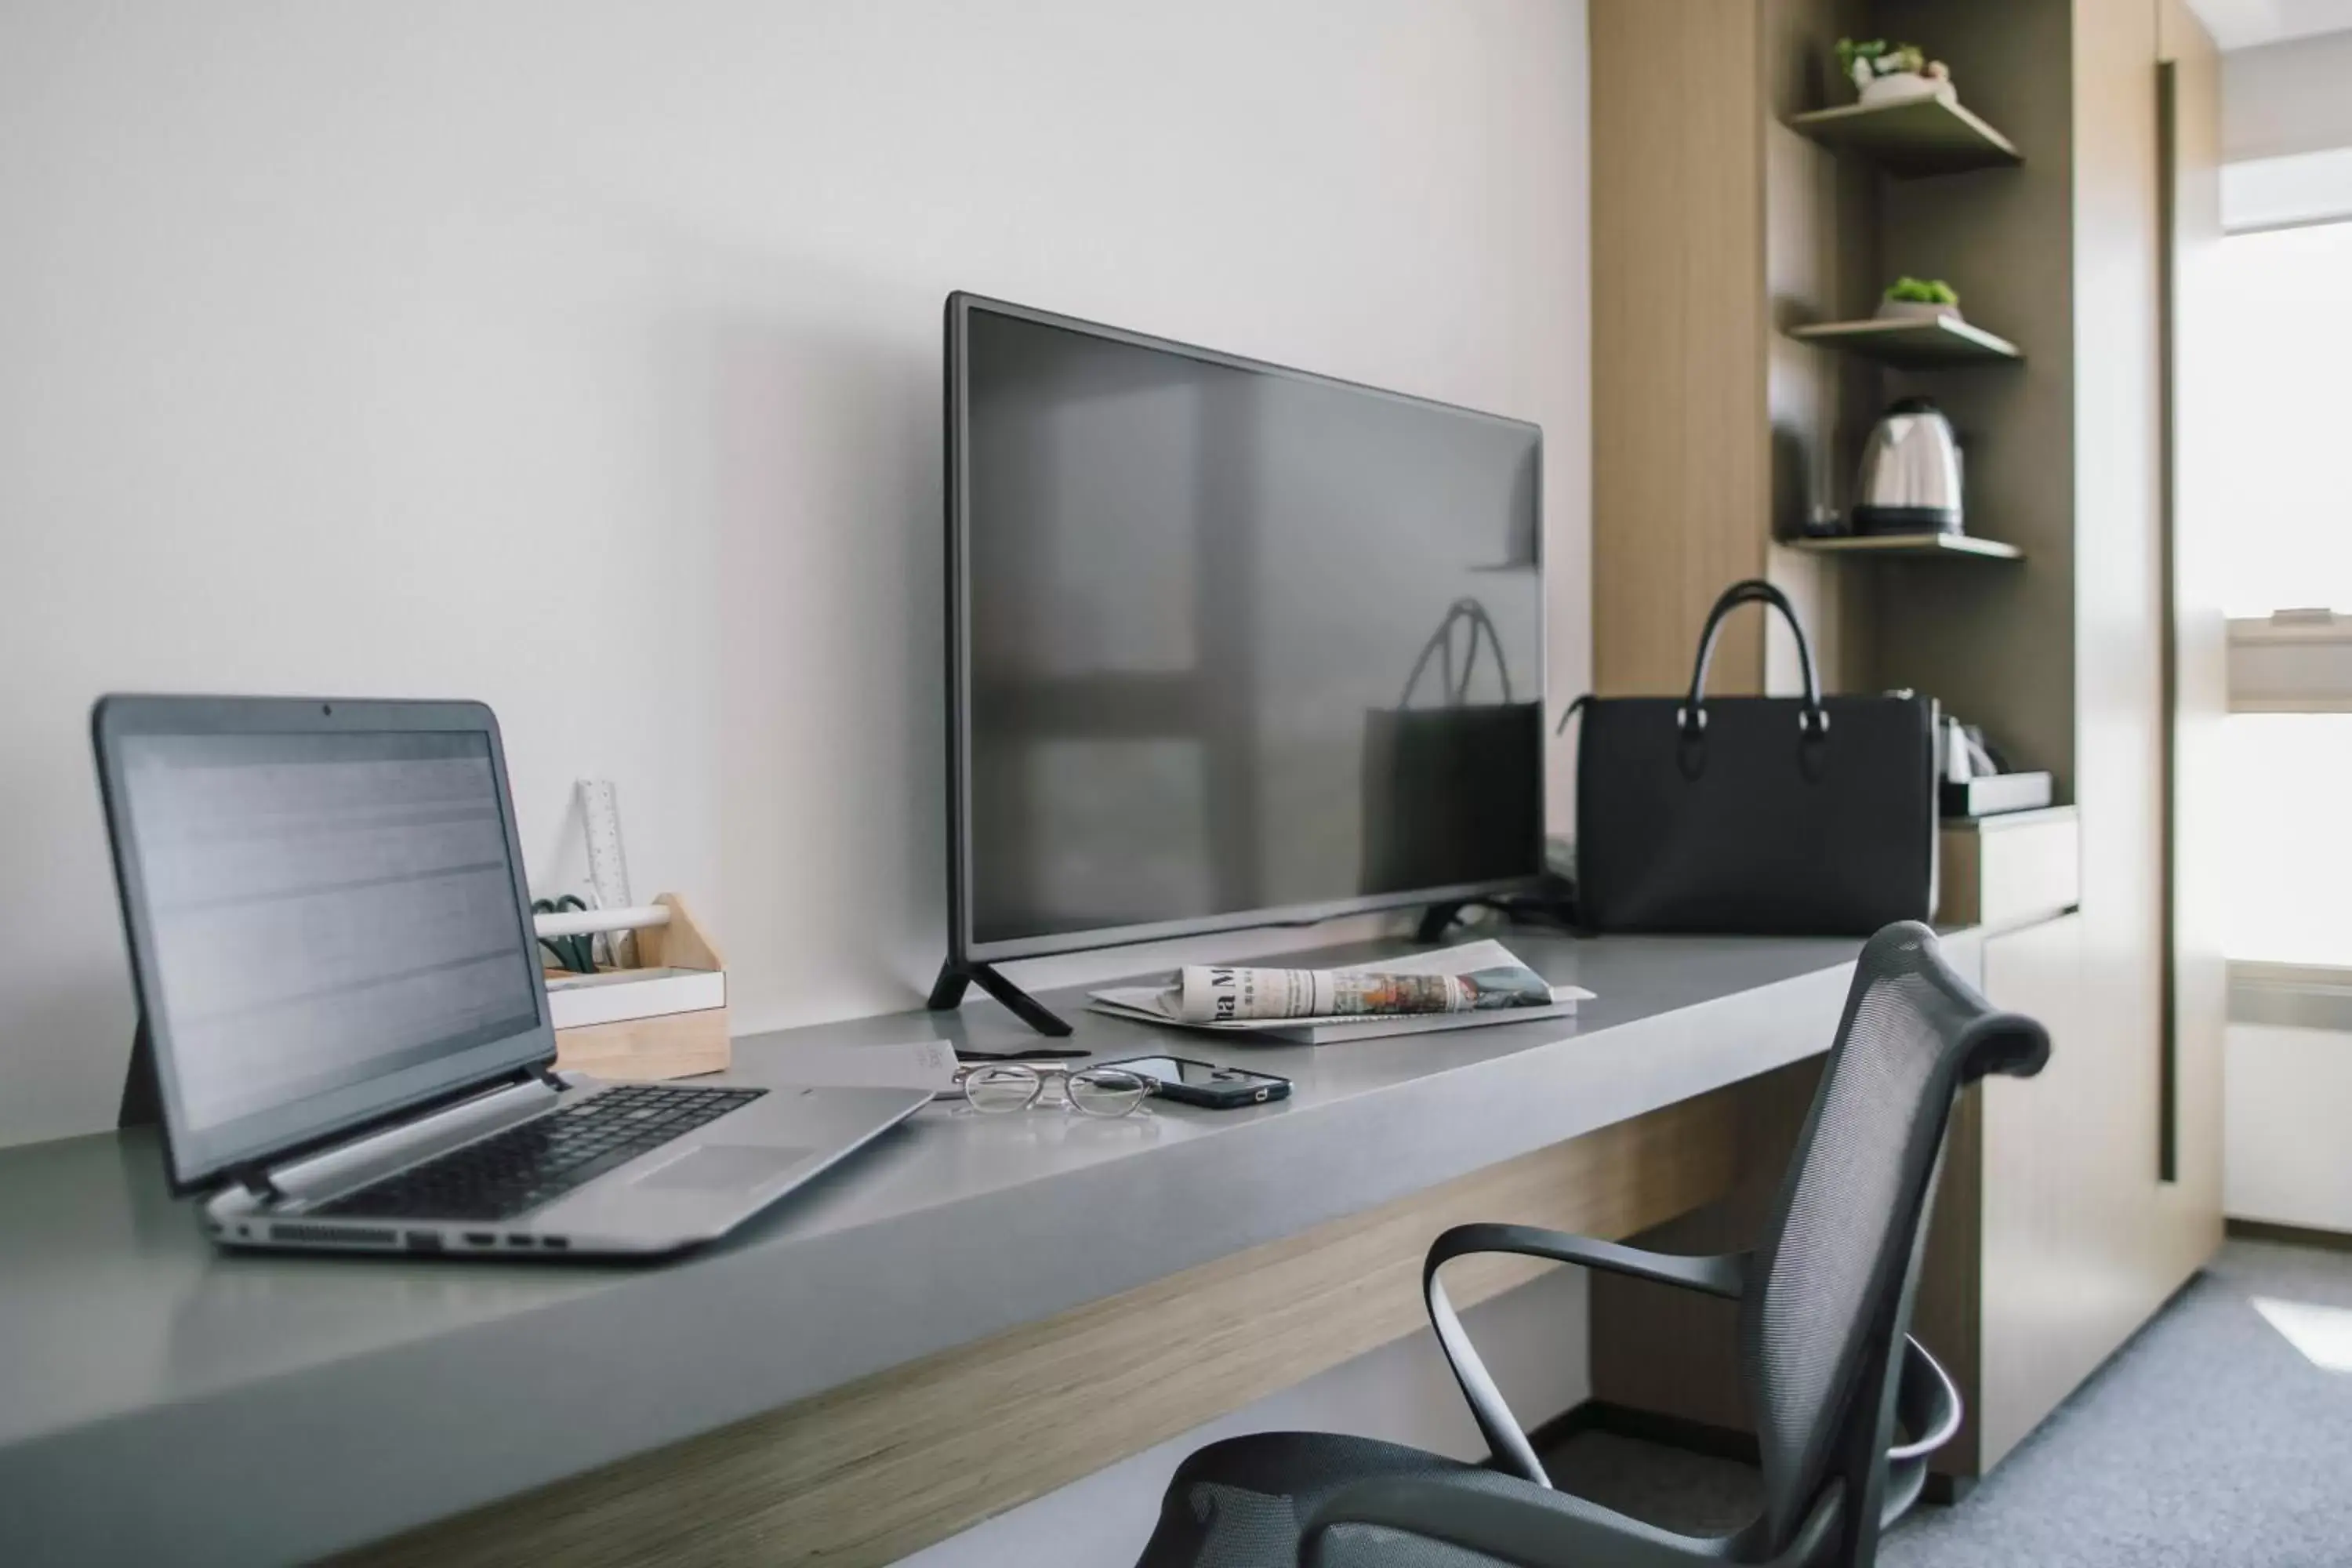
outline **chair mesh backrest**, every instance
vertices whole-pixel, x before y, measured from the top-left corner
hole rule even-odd
[[[1902,1286],[1925,1186],[1942,1138],[1962,1062],[1990,1009],[1944,964],[1926,927],[1909,923],[1886,928],[1865,946],[1803,1137],[1758,1251],[1741,1310],[1740,1346],[1753,1417],[1757,1424],[1770,1533],[1777,1543],[1788,1541],[1833,1468],[1872,1334]]]

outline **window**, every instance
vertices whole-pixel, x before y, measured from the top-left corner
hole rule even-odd
[[[2224,477],[2220,510],[2206,524],[2225,531],[2221,548],[2203,552],[2223,574],[2219,595],[2231,619],[2228,820],[2231,874],[2225,940],[2231,959],[2352,969],[2352,308],[2330,302],[2352,276],[2352,222],[2234,235],[2221,241],[2213,305],[2221,329],[2213,350],[2220,395],[2204,398]]]
[[[2321,606],[2352,612],[2352,222],[2229,236],[2221,242],[2213,308],[2222,319],[2213,349],[2213,372],[2223,379],[2221,394],[2199,403],[2221,426],[2213,435],[2226,474],[2227,512],[2216,523],[2228,531],[2229,549],[2213,552],[2224,564],[2221,603],[2231,616],[2260,616],[2285,607]]]

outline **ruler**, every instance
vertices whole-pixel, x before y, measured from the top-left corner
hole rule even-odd
[[[610,780],[580,779],[576,785],[584,824],[590,878],[596,903],[602,910],[619,910],[628,908],[632,902],[619,823],[614,785]],[[612,962],[622,968],[635,965],[634,941],[627,931],[612,931],[604,937]]]

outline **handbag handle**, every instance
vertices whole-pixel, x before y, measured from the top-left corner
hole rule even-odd
[[[1465,702],[1476,661],[1480,632],[1484,632],[1492,648],[1505,704],[1512,703],[1511,680],[1499,636],[1487,611],[1476,599],[1465,597],[1454,602],[1436,631],[1424,645],[1412,668],[1400,699],[1399,709],[1409,707],[1414,689],[1433,656],[1444,652],[1445,662],[1441,673],[1448,705],[1460,706]],[[1470,623],[1469,639],[1458,682],[1453,674],[1451,632],[1456,622],[1465,620]]]
[[[1800,657],[1805,700],[1799,715],[1800,732],[1812,737],[1827,733],[1828,716],[1822,702],[1809,640],[1791,604],[1780,589],[1761,578],[1737,582],[1720,595],[1705,623],[1686,703],[1676,710],[1676,728],[1690,735],[1705,731],[1704,685],[1720,626],[1733,609],[1750,602],[1760,602],[1785,618],[1794,637]]]

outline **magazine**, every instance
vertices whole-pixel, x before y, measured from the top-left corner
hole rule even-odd
[[[1483,941],[1391,960],[1326,970],[1295,970],[1190,964],[1160,986],[1112,987],[1090,993],[1090,1007],[1112,1016],[1286,1043],[1313,1044],[1570,1016],[1591,993],[1576,986],[1552,986],[1497,942]]]

